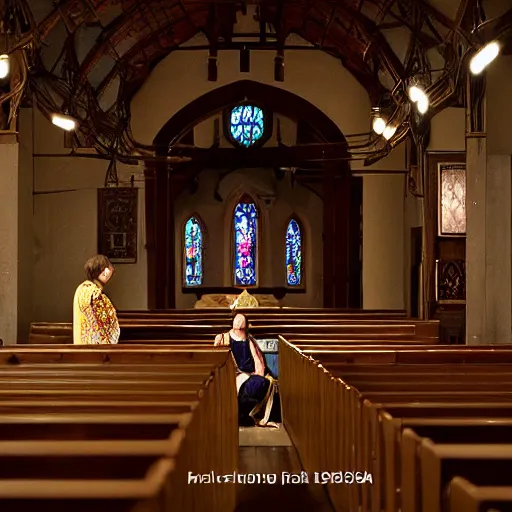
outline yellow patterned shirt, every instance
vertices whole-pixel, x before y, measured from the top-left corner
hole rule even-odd
[[[80,284],[75,293],[73,307],[73,334],[74,344],[116,344],[119,340],[120,330],[116,311],[110,299],[104,294],[100,285],[88,280]]]

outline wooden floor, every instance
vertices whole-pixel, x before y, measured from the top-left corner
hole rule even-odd
[[[240,446],[239,453],[239,474],[277,474],[277,480],[276,484],[238,484],[238,495],[236,512],[262,512],[283,511],[290,508],[294,511],[315,512],[329,512],[333,511],[323,487],[319,484],[282,484],[282,473],[300,474],[302,470],[298,456],[290,442],[283,442],[283,437],[289,438],[284,430],[277,432],[266,429],[255,428],[254,434],[245,430],[243,438],[244,446]],[[271,437],[276,439],[278,446],[269,446]],[[248,446],[250,437],[253,437],[257,446]]]

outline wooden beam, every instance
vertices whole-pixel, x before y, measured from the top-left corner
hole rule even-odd
[[[221,168],[242,166],[251,168],[262,167],[300,167],[308,162],[337,161],[349,160],[346,142],[310,144],[288,147],[290,146],[255,148],[209,148],[205,149],[195,147],[187,148],[171,149],[169,156],[191,159],[183,164],[177,164],[173,169],[178,169],[182,166],[200,166],[210,168]]]

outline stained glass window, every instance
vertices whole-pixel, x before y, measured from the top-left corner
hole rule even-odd
[[[257,210],[256,205],[251,201],[238,203],[234,212],[234,240],[235,244],[234,281],[236,286],[256,286],[257,278]]]
[[[286,233],[286,264],[287,284],[290,286],[298,286],[302,284],[302,236],[299,224],[295,219],[292,219],[288,225]]]
[[[185,286],[198,286],[202,284],[203,280],[203,232],[201,225],[196,217],[190,217],[185,225],[185,245],[184,249],[185,253]]]
[[[265,128],[264,114],[261,108],[251,105],[238,105],[231,110],[229,127],[231,136],[235,142],[244,147],[249,147],[262,138]]]
[[[440,184],[440,235],[464,235],[466,231],[466,172],[464,164],[439,164],[440,174],[439,178]]]

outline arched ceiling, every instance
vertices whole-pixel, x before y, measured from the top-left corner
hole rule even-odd
[[[404,84],[409,77],[420,73],[429,89],[432,114],[455,99],[461,75],[461,63],[481,36],[490,39],[512,27],[512,10],[507,0],[482,1],[492,13],[492,19],[483,25],[483,30],[475,34],[471,31],[487,19],[478,0],[121,0],[4,0],[5,17],[13,23],[11,42],[25,51],[30,68],[31,82],[41,108],[49,112],[57,106],[65,110],[71,109],[101,139],[105,147],[113,144],[121,124],[125,130],[130,97],[137,91],[156,64],[171,52],[190,42],[197,34],[202,34],[213,53],[237,47],[236,21],[247,12],[256,22],[259,29],[254,45],[266,46],[279,51],[285,49],[290,37],[296,34],[311,45],[336,57],[367,90],[372,102],[376,103],[386,95],[398,104],[405,93]]]

